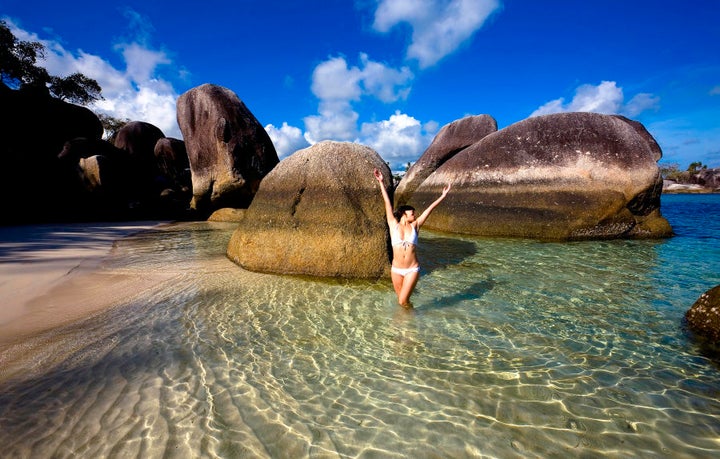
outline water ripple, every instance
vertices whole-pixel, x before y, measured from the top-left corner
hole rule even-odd
[[[318,280],[243,272],[223,256],[233,226],[207,223],[178,223],[119,241],[101,269],[146,279],[149,273],[164,273],[161,280],[101,316],[39,337],[24,348],[23,371],[0,385],[0,442],[9,457],[563,457],[711,456],[720,450],[720,385],[715,361],[702,355],[679,325],[683,313],[700,292],[718,281],[720,254],[704,242],[720,234],[704,231],[700,240],[681,235],[668,241],[604,241],[561,244],[532,241],[453,237],[423,232],[421,243],[424,271],[410,312],[396,306],[389,281]]]

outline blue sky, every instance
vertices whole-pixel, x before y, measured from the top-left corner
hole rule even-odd
[[[720,0],[365,0],[205,1],[189,3],[159,0],[104,2],[81,0],[59,3],[54,1],[0,0],[0,14],[20,40],[42,41],[48,48],[44,65],[52,74],[64,75],[79,71],[101,83],[105,99],[92,108],[117,117],[152,122],[168,136],[182,138],[175,119],[175,101],[181,93],[207,82],[230,88],[241,98],[270,134],[281,158],[320,140],[356,141],[373,147],[396,171],[417,160],[441,126],[468,115],[487,114],[496,118],[500,129],[534,115],[566,111],[588,111],[623,114],[644,124],[663,149],[662,163],[677,163],[682,169],[695,160],[720,168]]]

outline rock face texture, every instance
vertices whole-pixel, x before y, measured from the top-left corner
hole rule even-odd
[[[421,185],[423,181],[439,167],[456,154],[488,135],[497,131],[497,121],[489,115],[475,115],[466,117],[443,126],[419,160],[409,168],[395,191],[394,197],[395,207],[406,204],[413,192]]]
[[[277,154],[270,138],[260,123],[235,93],[226,88],[210,84],[205,84],[187,91],[179,97],[177,103],[177,120],[183,135],[191,169],[193,194],[191,208],[208,213],[222,207],[246,208],[252,200],[261,180],[278,162]]]
[[[387,165],[373,149],[357,144],[326,141],[296,152],[278,164],[263,180],[255,197],[229,242],[227,256],[243,268],[254,271],[287,274],[298,274],[324,277],[375,278],[383,276],[389,267],[389,239],[382,198],[372,171],[376,168],[384,174],[386,190],[390,187],[391,174]]]
[[[658,145],[641,124],[619,116],[584,113],[564,113],[530,118],[488,135],[454,155],[439,167],[407,198],[407,202],[421,210],[439,195],[444,185],[449,182],[454,186],[443,204],[436,209],[426,223],[426,227],[442,231],[487,236],[522,237],[555,240],[618,238],[655,238],[672,236],[672,228],[660,212],[662,180],[657,163],[662,154]]]
[[[716,168],[712,169],[708,169],[702,170],[697,173],[695,177],[696,183],[697,183],[704,187],[712,189],[716,191],[720,190],[720,168]]]
[[[720,284],[704,293],[698,299],[686,313],[685,318],[690,329],[697,334],[706,338],[715,343],[720,343]]]
[[[182,194],[190,194],[191,186],[191,181],[190,166],[184,141],[174,138],[165,137],[158,140],[154,147],[154,154],[162,181],[161,187],[165,189],[169,189]]]

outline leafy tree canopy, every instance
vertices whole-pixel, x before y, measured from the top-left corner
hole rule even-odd
[[[696,173],[698,170],[703,169],[703,170],[708,168],[708,167],[701,162],[693,162],[691,163],[690,163],[687,170],[692,173]]]
[[[21,41],[17,39],[4,21],[0,21],[0,81],[7,86],[14,89],[30,87],[37,87],[46,88],[54,97],[74,103],[85,105],[97,100],[102,99],[101,88],[96,80],[87,77],[80,73],[75,73],[66,77],[50,76],[45,68],[36,65],[36,60],[44,58],[45,47],[42,43],[36,42]]]
[[[104,114],[99,114],[97,115],[101,122],[105,132],[105,138],[109,140],[114,139],[118,131],[130,121],[129,119],[121,119],[117,118]]]

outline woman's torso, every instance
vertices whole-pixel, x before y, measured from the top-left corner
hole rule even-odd
[[[415,267],[419,264],[417,257],[416,250],[418,237],[417,230],[414,225],[410,224],[403,226],[398,223],[391,231],[391,238],[393,253],[393,260],[392,265],[403,269]]]

